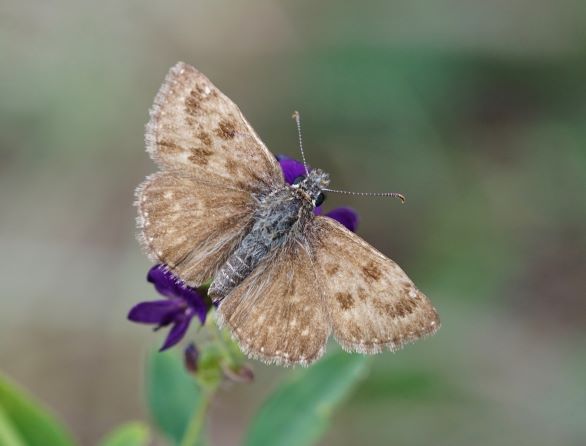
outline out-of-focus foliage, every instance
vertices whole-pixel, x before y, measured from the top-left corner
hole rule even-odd
[[[351,356],[338,352],[330,355],[313,366],[295,374],[278,388],[263,405],[252,421],[244,444],[248,446],[267,444],[278,446],[301,446],[312,445],[321,437],[328,427],[333,411],[349,393],[359,378],[364,377],[367,367],[367,358],[357,355]]]
[[[131,304],[155,296],[143,277],[149,265],[134,239],[133,187],[156,168],[144,152],[143,131],[148,109],[167,69],[179,59],[195,65],[237,102],[272,152],[297,156],[296,132],[290,117],[293,110],[301,111],[305,147],[311,164],[331,173],[333,187],[357,190],[396,190],[408,196],[404,207],[393,201],[327,196],[326,209],[349,203],[361,214],[359,234],[399,263],[439,309],[443,325],[435,337],[373,359],[371,372],[339,410],[321,444],[418,445],[422,444],[459,445],[529,444],[536,446],[581,444],[586,436],[584,397],[586,361],[583,345],[586,321],[586,208],[583,193],[586,177],[586,39],[586,10],[582,1],[522,0],[487,2],[418,0],[290,2],[267,0],[196,2],[20,2],[9,0],[0,6],[0,159],[1,245],[0,367],[59,414],[82,444],[94,444],[113,427],[129,419],[149,419],[142,396],[144,353],[163,341],[124,320]],[[208,431],[215,445],[240,444],[251,418],[287,371],[256,365],[253,385],[223,388],[212,406]]]
[[[50,444],[57,446],[73,446],[74,443],[69,433],[52,415],[24,391],[4,377],[0,375],[0,444],[6,446],[38,446]]]
[[[141,422],[131,422],[123,425],[118,428],[106,437],[100,444],[100,446],[144,446],[148,445],[149,439],[149,431],[147,426]]]
[[[179,444],[184,436],[193,413],[201,403],[201,389],[190,374],[186,372],[182,362],[175,351],[161,353],[154,353],[150,356],[147,374],[147,392],[149,406],[154,423],[175,444]]]
[[[0,376],[0,446],[74,446],[76,443],[65,427],[44,407],[6,377]],[[131,422],[121,426],[109,434],[100,442],[100,446],[146,446],[149,441],[149,431],[147,426],[140,422]]]

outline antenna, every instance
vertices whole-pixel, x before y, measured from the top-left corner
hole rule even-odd
[[[303,163],[305,169],[306,175],[309,175],[309,172],[306,161],[303,148],[303,143],[301,129],[300,115],[298,111],[294,111],[292,117],[296,122],[298,137],[299,143],[299,147],[301,152]]]
[[[324,188],[326,189],[321,189],[324,191],[349,195],[370,196],[379,196],[386,197],[397,198],[404,204],[406,200],[403,194],[395,192],[358,192],[339,190],[330,189]]]
[[[380,196],[385,197],[398,198],[404,204],[406,200],[403,194],[394,192],[356,192],[340,190],[330,189],[324,188],[323,191],[338,193],[349,195],[368,196]],[[303,163],[305,169],[306,175],[309,175],[309,171],[307,165],[303,148],[303,144],[301,128],[301,124],[300,113],[295,110],[291,117],[295,120],[297,128],[299,143],[299,147],[301,152]]]

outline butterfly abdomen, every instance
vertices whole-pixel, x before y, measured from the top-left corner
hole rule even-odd
[[[214,302],[218,302],[228,295],[233,289],[246,279],[260,262],[286,240],[296,222],[299,220],[300,210],[303,205],[302,201],[287,187],[269,196],[262,200],[251,229],[221,268],[217,272],[208,292]]]

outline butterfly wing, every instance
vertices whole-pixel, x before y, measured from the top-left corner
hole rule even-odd
[[[147,150],[163,171],[149,177],[137,190],[139,239],[152,260],[166,264],[175,274],[190,285],[196,286],[213,276],[245,234],[257,205],[254,194],[269,190],[285,181],[275,157],[269,152],[235,104],[218,90],[205,76],[189,65],[179,62],[169,72],[154,101],[146,131]]]
[[[291,238],[277,252],[259,264],[252,274],[237,287],[223,300],[218,309],[219,323],[228,326],[241,347],[248,355],[268,363],[307,365],[322,356],[330,330],[327,317],[320,302],[321,291],[313,263],[310,249],[306,242],[298,238]]]
[[[312,217],[305,226],[303,233],[292,233],[292,238],[272,256],[264,260],[247,279],[230,293],[218,308],[220,322],[228,326],[241,347],[249,356],[271,363],[307,365],[321,357],[324,352],[327,339],[331,331],[345,350],[363,353],[378,353],[385,347],[394,350],[423,336],[433,334],[440,326],[439,317],[427,297],[419,291],[399,266],[334,220],[326,217]]]
[[[147,125],[145,138],[147,149],[154,161],[164,170],[175,170],[190,174],[198,178],[205,178],[208,173],[220,177],[227,186],[255,192],[268,188],[276,184],[283,184],[283,176],[276,160],[257,135],[235,104],[216,87],[202,74],[192,66],[179,62],[169,71],[156,97],[150,113],[150,120]]]
[[[316,217],[308,229],[308,237],[313,250],[318,271],[318,277],[322,282],[324,310],[327,314],[334,336],[346,351],[365,353],[378,353],[384,348],[395,350],[424,336],[433,334],[440,326],[439,316],[427,297],[419,291],[401,268],[394,262],[379,252],[359,237],[334,220],[326,217]]]
[[[245,233],[251,221],[256,204],[250,192],[234,189],[229,189],[222,185],[218,177],[214,182],[209,174],[205,180],[174,172],[158,172],[148,178],[137,190],[139,240],[153,261],[164,263],[178,276],[191,286],[198,286],[214,275],[215,271],[222,265]]]

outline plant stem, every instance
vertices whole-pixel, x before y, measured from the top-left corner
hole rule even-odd
[[[202,431],[208,408],[214,393],[214,391],[202,389],[202,399],[200,404],[195,408],[185,432],[181,441],[180,446],[196,446],[202,444],[201,439]]]
[[[230,362],[233,363],[237,362],[234,355],[226,345],[221,331],[216,322],[217,321],[212,321],[210,330],[212,335],[216,341],[216,343]]]

